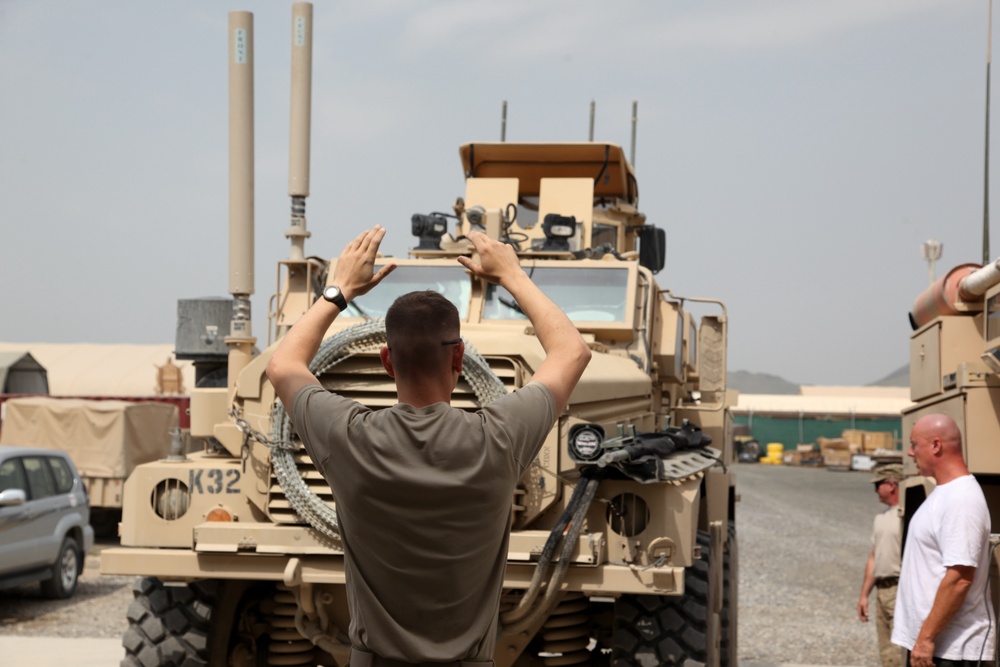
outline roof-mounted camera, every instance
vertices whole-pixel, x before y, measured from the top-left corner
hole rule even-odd
[[[416,250],[440,250],[440,241],[447,230],[447,221],[445,217],[440,214],[433,213],[429,215],[419,214],[414,214],[411,219],[411,233],[419,238],[419,243]]]
[[[568,239],[575,235],[577,222],[575,216],[565,216],[553,213],[550,213],[545,216],[542,227],[544,233],[546,238],[542,249],[546,251],[570,251]]]

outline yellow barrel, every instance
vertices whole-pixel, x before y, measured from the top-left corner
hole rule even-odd
[[[759,459],[760,463],[775,465],[779,465],[783,463],[784,444],[780,443],[768,443],[766,448],[767,450],[767,455]]]

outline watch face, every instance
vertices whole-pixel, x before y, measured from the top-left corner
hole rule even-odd
[[[338,306],[342,310],[346,308],[347,302],[340,288],[333,285],[331,285],[324,288],[323,293],[324,299]]]

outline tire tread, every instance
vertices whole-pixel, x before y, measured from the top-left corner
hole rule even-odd
[[[133,586],[133,600],[126,611],[130,626],[123,635],[122,644],[126,654],[120,663],[121,667],[205,667],[208,663],[208,639],[212,613],[217,597],[217,582],[197,582],[184,587],[166,586],[154,577],[142,577]]]
[[[704,557],[685,570],[685,596],[623,595],[616,601],[612,664],[616,667],[644,667],[656,665],[679,665],[704,664],[707,655],[708,563],[709,536],[706,532],[698,532],[698,542]],[[728,549],[724,557],[724,583],[721,629],[720,664],[725,667],[729,664],[728,650],[730,617],[729,600],[731,587]],[[729,538],[735,541],[735,532],[731,529]]]

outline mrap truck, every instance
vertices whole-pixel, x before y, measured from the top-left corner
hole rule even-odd
[[[678,296],[659,284],[655,275],[664,267],[665,235],[639,211],[637,176],[620,146],[592,141],[579,143],[467,143],[459,149],[466,189],[446,213],[418,213],[410,219],[415,246],[378,288],[354,301],[330,328],[311,368],[324,387],[376,409],[396,403],[395,385],[379,364],[386,310],[396,296],[416,289],[436,289],[459,309],[467,359],[451,405],[471,411],[529,382],[544,354],[529,322],[506,290],[471,276],[455,259],[473,251],[465,235],[476,229],[513,246],[528,274],[569,316],[594,352],[589,366],[511,499],[513,515],[495,656],[496,665],[735,665],[737,645],[737,551],[730,407],[736,396],[725,384],[727,316],[721,301]],[[279,340],[321,294],[336,263],[305,255],[309,161],[312,6],[300,2],[292,6],[292,63],[289,256],[279,263],[277,285],[269,303],[267,342],[260,345],[250,329],[253,282],[253,17],[247,12],[230,12],[228,29],[230,88],[230,298],[180,300],[175,354],[195,364],[197,386],[191,390],[187,455],[140,465],[126,482],[120,546],[102,551],[102,573],[138,576],[128,614],[123,665],[347,665],[349,657],[347,588],[333,492],[308,458],[264,370]]]
[[[910,398],[914,403],[902,412],[904,452],[908,447],[915,421],[928,414],[941,413],[951,417],[960,428],[965,462],[983,490],[989,510],[993,529],[990,588],[994,609],[1000,609],[1000,592],[995,555],[1000,517],[1000,259],[986,264],[969,263],[956,266],[931,284],[916,300],[910,313],[910,322],[913,329],[910,339]],[[905,527],[934,485],[934,480],[920,476],[912,458],[904,457],[904,481],[901,487],[901,504]],[[995,656],[984,656],[984,664],[996,664]]]

